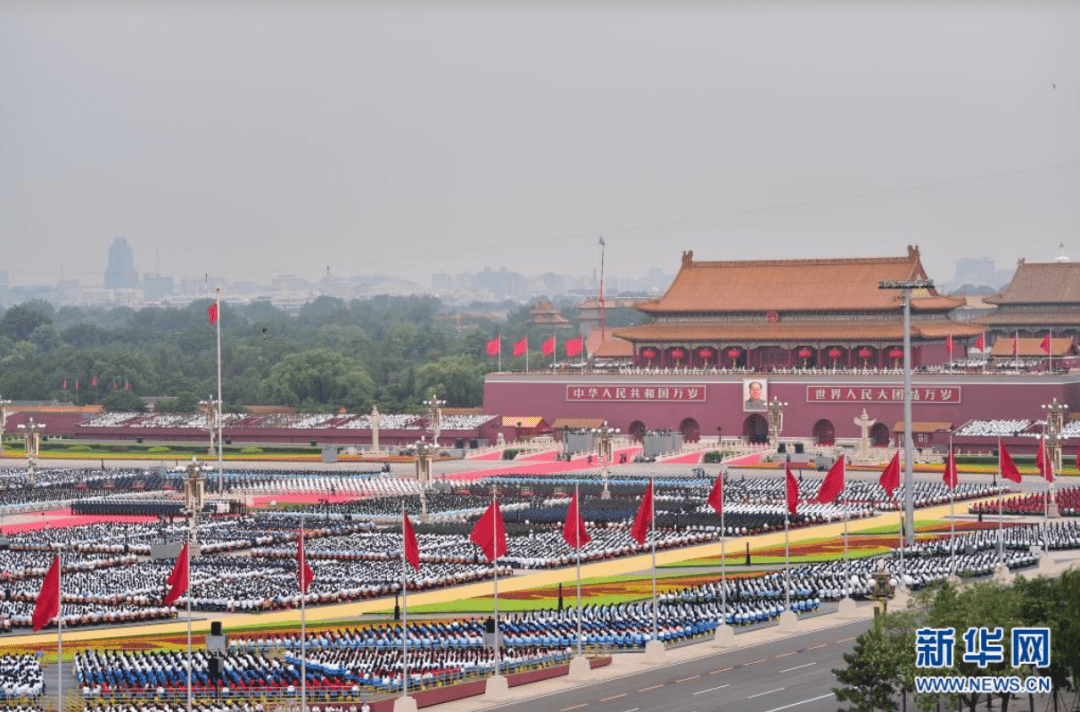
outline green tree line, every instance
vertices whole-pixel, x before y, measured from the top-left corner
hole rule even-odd
[[[435,393],[452,408],[482,405],[484,376],[499,363],[485,353],[486,344],[498,334],[503,340],[503,369],[523,370],[525,358],[510,357],[513,342],[529,336],[531,367],[542,368],[551,360],[540,356],[540,342],[552,334],[529,325],[529,306],[503,305],[505,317],[494,307],[486,317],[454,317],[435,296],[381,297],[349,301],[323,296],[303,306],[297,316],[289,315],[265,301],[237,306],[221,303],[223,401],[230,412],[252,404],[292,406],[305,411],[366,411],[376,404],[382,412],[418,411],[423,400]],[[0,318],[0,393],[5,399],[76,401],[75,381],[79,404],[100,403],[112,410],[135,410],[142,407],[142,396],[169,396],[157,406],[162,410],[193,411],[198,401],[216,395],[216,334],[207,317],[210,300],[199,300],[183,308],[55,308],[46,302],[33,301],[7,309]],[[638,318],[630,309],[611,315],[614,323],[631,323]],[[568,303],[563,305],[563,314],[572,318],[576,310]]]

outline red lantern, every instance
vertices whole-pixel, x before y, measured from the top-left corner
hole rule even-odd
[[[684,349],[680,348],[672,349],[670,353],[671,357],[677,361],[685,357],[686,353]]]
[[[892,359],[897,360],[901,359],[903,356],[903,350],[897,347],[893,347],[889,352],[889,355]]]
[[[741,352],[738,348],[732,347],[726,352],[728,357],[731,359],[735,359],[738,358]]]
[[[859,349],[858,354],[859,358],[865,360],[869,359],[873,354],[872,350],[868,348],[864,347],[864,348]]]
[[[650,348],[646,348],[641,351],[641,355],[645,358],[650,360],[656,357],[657,353],[656,349]]]
[[[804,347],[798,351],[798,356],[803,359],[809,359],[812,355],[811,349]]]
[[[842,350],[838,348],[834,347],[834,348],[830,349],[828,353],[829,357],[835,360],[841,358],[843,354]]]
[[[703,359],[708,359],[712,357],[712,349],[708,347],[703,347],[698,350],[698,355]]]

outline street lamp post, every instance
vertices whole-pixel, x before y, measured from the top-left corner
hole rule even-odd
[[[603,483],[602,499],[610,499],[611,495],[609,489],[609,467],[613,452],[613,443],[614,437],[621,431],[617,428],[610,427],[606,420],[601,427],[592,429],[592,433],[596,436],[598,453],[601,461],[601,471]]]
[[[420,488],[421,512],[421,521],[426,523],[428,519],[426,496],[426,490],[432,479],[432,463],[436,448],[422,439],[415,444],[416,458],[416,476]]]
[[[45,424],[41,423],[36,423],[31,416],[27,424],[19,424],[17,428],[21,431],[24,441],[24,449],[27,462],[29,484],[30,488],[35,486],[36,472],[36,461],[39,455],[41,434],[45,429]]]
[[[778,448],[779,439],[783,428],[783,408],[787,407],[788,403],[780,401],[775,395],[772,400],[768,402],[766,406],[770,432],[770,444],[773,450]]]
[[[174,468],[178,472],[185,472],[187,476],[185,483],[185,510],[188,517],[189,538],[194,547],[198,547],[198,522],[204,499],[205,478],[204,473],[213,469],[208,465],[203,465],[193,456],[191,461],[185,466]]]
[[[206,416],[206,424],[209,434],[209,454],[220,453],[220,428],[222,415],[221,410],[222,402],[218,399],[212,397],[198,403],[200,410]],[[218,488],[218,496],[224,499],[223,475],[219,457]]]
[[[432,446],[437,448],[441,427],[441,419],[442,415],[441,408],[446,405],[446,401],[438,399],[434,393],[429,400],[423,401],[428,410],[428,420],[429,430],[432,434]]]
[[[1068,404],[1059,403],[1055,397],[1050,404],[1045,404],[1040,407],[1046,411],[1046,444],[1047,456],[1052,464],[1053,471],[1057,474],[1061,472],[1063,457],[1062,453],[1061,438],[1064,427],[1064,411],[1068,409]],[[1055,482],[1049,482],[1047,517],[1056,518],[1060,516],[1055,495]]]
[[[879,282],[879,289],[902,290],[903,330],[903,346],[904,430],[904,498],[906,533],[905,538],[906,546],[914,546],[914,516],[912,451],[913,447],[912,434],[912,408],[910,310],[911,293],[912,289],[927,290],[933,289],[933,281],[926,279],[914,280],[883,280]]]
[[[11,404],[11,401],[0,398],[0,455],[2,455],[4,451],[3,439],[3,435],[6,430],[6,426],[8,414],[5,406]]]

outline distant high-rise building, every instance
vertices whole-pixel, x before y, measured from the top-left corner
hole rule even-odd
[[[148,274],[144,276],[143,292],[145,300],[157,300],[166,298],[172,296],[173,292],[173,278],[156,274]]]
[[[137,289],[139,285],[139,278],[133,263],[133,253],[125,238],[115,238],[109,249],[108,264],[105,274],[104,285],[105,289]]]

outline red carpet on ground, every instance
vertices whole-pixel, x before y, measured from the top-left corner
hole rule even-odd
[[[663,464],[700,464],[704,453],[703,451],[681,455],[663,460]]]
[[[7,534],[14,534],[51,528],[53,529],[105,522],[120,523],[140,523],[157,521],[157,517],[149,516],[119,516],[97,515],[70,515],[69,510],[54,510],[50,512],[38,513],[29,516],[39,517],[32,521],[10,524],[6,524],[0,528],[0,533]]]

